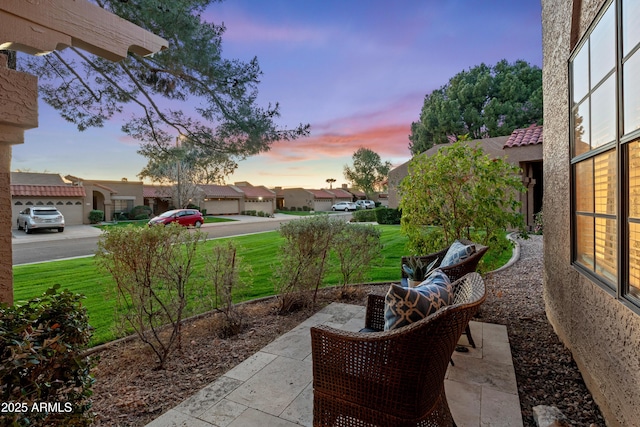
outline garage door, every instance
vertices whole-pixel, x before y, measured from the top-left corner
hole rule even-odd
[[[214,215],[235,214],[239,214],[239,200],[209,200],[204,202],[204,207],[206,210],[207,215]]]
[[[264,212],[268,214],[273,214],[273,203],[271,199],[266,201],[245,202],[245,211],[254,210],[259,213],[260,211]]]
[[[314,203],[316,212],[317,211],[330,211],[331,209],[332,204],[333,204],[331,200],[316,200]]]
[[[28,207],[47,206],[56,207],[63,215],[65,219],[65,225],[79,225],[83,223],[83,210],[82,201],[75,199],[30,199],[24,198],[20,199],[14,198],[12,201],[12,226],[17,228],[17,219],[18,213]]]

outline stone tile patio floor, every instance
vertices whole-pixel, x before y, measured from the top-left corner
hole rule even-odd
[[[324,324],[347,330],[358,331],[364,324],[364,307],[338,303],[333,303],[283,335],[203,389],[147,425],[151,427],[187,426],[192,427],[257,427],[278,427],[312,426],[313,399],[310,326]],[[453,356],[455,366],[449,366],[445,381],[445,389],[452,414],[459,427],[487,426],[496,427],[515,427],[523,425],[512,357],[505,326],[471,321],[470,327],[477,347],[466,353],[455,352]],[[459,344],[467,345],[466,337],[462,336]]]

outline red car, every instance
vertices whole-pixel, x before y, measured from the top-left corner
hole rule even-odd
[[[204,223],[203,216],[200,211],[193,209],[178,209],[174,210],[171,210],[164,213],[151,219],[148,223],[149,226],[153,225],[162,224],[164,225],[172,223],[177,223],[184,226],[192,226],[198,228]]]

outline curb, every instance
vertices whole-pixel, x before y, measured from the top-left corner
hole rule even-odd
[[[520,256],[520,246],[519,242],[515,240],[517,232],[513,232],[509,234],[506,237],[514,243],[514,247],[511,258],[506,264],[495,270],[488,272],[487,274],[491,273],[491,274],[499,272],[508,268],[512,266],[515,262],[519,260]]]

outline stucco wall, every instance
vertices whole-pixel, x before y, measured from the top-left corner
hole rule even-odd
[[[580,39],[603,4],[602,0],[582,1],[573,17],[573,2],[562,0],[542,0],[543,36],[544,155],[544,205],[545,217],[544,240],[544,294],[547,316],[560,338],[571,351],[594,398],[610,426],[626,426],[639,425],[640,413],[640,317],[609,293],[580,274],[571,265],[570,240],[571,213],[570,209],[569,106],[569,84],[568,63],[571,52],[571,26],[574,21],[574,42]]]

